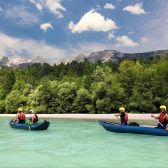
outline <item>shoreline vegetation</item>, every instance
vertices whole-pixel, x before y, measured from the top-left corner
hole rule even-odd
[[[53,119],[77,119],[81,120],[79,119],[94,120],[119,120],[113,115],[115,114],[38,114],[40,120],[41,119],[46,119],[44,118]],[[129,120],[150,120],[154,121],[154,120],[151,116],[151,114],[129,114]],[[8,117],[13,118],[17,115],[15,114],[0,114],[0,119],[4,117]],[[29,114],[26,114],[26,117],[29,117]],[[158,114],[154,114],[152,115],[156,115]]]
[[[34,64],[30,66],[22,67],[0,67],[0,113],[4,113],[15,114],[18,108],[22,107],[23,111],[28,111],[32,109],[38,114],[52,114],[57,111],[60,114],[99,114],[110,114],[118,112],[119,107],[124,107],[128,113],[158,113],[160,105],[164,105],[168,106],[168,54],[152,58],[129,60],[122,60],[118,62],[111,62],[103,63],[99,61],[95,63],[91,63],[86,60],[79,63],[75,61],[67,64],[51,65],[44,63],[43,65],[39,64]]]

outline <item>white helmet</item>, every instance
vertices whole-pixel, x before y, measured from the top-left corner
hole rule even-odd
[[[29,112],[34,113],[34,110],[30,110]]]

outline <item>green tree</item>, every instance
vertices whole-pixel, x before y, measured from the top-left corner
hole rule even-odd
[[[57,97],[52,101],[55,101],[57,106],[58,107],[55,107],[56,112],[59,113],[70,113],[74,111],[73,103],[77,93],[76,93],[78,88],[77,87],[76,83],[74,82],[66,82],[59,84],[57,90]]]
[[[142,70],[143,72],[143,67],[138,60],[137,62],[136,60],[136,62],[128,60],[124,60],[124,61],[120,63],[119,68],[119,78],[121,83],[125,90],[125,93],[127,97],[130,97],[132,93],[132,89],[134,85],[137,78],[141,72]]]
[[[16,113],[16,112],[18,108],[19,107],[23,106],[23,108],[26,104],[26,100],[24,96],[22,96],[21,92],[17,90],[14,90],[10,92],[11,93],[7,95],[5,102],[6,112],[9,113]]]
[[[74,102],[75,110],[76,113],[88,113],[92,112],[93,108],[92,103],[92,97],[88,90],[84,89],[85,88],[81,88],[77,91],[77,95],[76,98]]]
[[[40,85],[29,95],[28,102],[28,108],[34,109],[37,113],[44,113],[48,112],[50,102],[52,98],[51,95],[50,89],[48,84],[44,85]]]

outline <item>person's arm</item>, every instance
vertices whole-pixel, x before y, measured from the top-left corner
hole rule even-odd
[[[157,116],[152,115],[150,116],[156,119],[159,119],[159,116]]]
[[[33,123],[35,119],[35,115],[33,113],[32,117],[32,121]]]
[[[21,114],[17,113],[16,118],[17,119],[19,119],[20,115]]]
[[[15,124],[19,119],[19,113],[17,113],[15,119],[14,117],[13,121]]]
[[[114,114],[116,117],[121,116],[119,115],[121,114],[118,113]]]
[[[164,117],[164,119],[167,119],[168,121],[168,114],[166,113]]]

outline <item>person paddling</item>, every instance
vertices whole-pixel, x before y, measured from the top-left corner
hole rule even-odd
[[[31,116],[30,117],[30,122],[34,123],[38,122],[38,118],[37,114],[34,113],[34,110],[30,110],[29,112]]]
[[[114,115],[118,118],[119,115],[121,121],[121,125],[127,125],[128,119],[128,114],[129,113],[125,112],[125,108],[123,107],[121,107],[119,108],[120,114],[116,114]]]
[[[18,121],[18,123],[24,124],[25,122],[26,117],[24,112],[23,112],[22,108],[19,108],[18,111],[17,116],[17,120],[13,121],[15,122]]]
[[[152,115],[150,116],[156,119],[160,121],[159,122],[156,128],[165,129],[166,129],[166,125],[168,124],[168,115],[166,110],[166,106],[165,105],[161,105],[160,108],[160,112],[159,116],[154,116]]]

